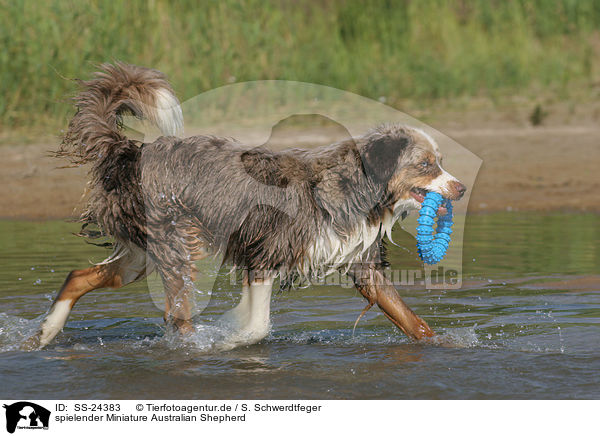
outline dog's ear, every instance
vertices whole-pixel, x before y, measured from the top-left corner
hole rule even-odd
[[[398,137],[392,138],[385,136],[369,142],[365,145],[362,155],[363,166],[365,171],[366,176],[378,184],[384,184],[388,183],[397,167],[399,162],[399,157],[406,148],[409,141],[408,137]]]

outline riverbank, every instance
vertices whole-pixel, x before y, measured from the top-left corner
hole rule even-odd
[[[600,212],[599,195],[592,195],[600,190],[600,179],[597,173],[600,160],[600,127],[591,120],[561,125],[558,120],[550,120],[545,125],[534,127],[522,122],[523,117],[518,117],[518,122],[497,114],[481,115],[476,122],[472,114],[466,117],[448,117],[431,125],[450,137],[481,158],[483,162],[470,196],[469,213],[486,213],[500,211],[551,211]],[[75,217],[87,182],[85,168],[59,168],[67,163],[51,157],[50,152],[57,147],[58,139],[46,139],[27,144],[19,144],[17,139],[0,146],[0,217],[15,219],[39,219]],[[303,133],[300,146],[309,146],[312,134],[317,143],[327,143],[327,130]],[[288,138],[290,145],[299,145],[299,140],[293,136]],[[458,119],[469,119],[468,123],[459,122]]]

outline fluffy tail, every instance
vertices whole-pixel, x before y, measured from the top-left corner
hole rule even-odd
[[[69,157],[74,163],[80,164],[100,159],[110,154],[110,150],[130,142],[122,132],[122,115],[127,112],[141,119],[146,119],[159,128],[163,135],[177,135],[183,133],[183,119],[180,105],[164,75],[159,71],[118,62],[114,64],[103,64],[90,81],[79,81],[82,89],[75,99],[77,112],[70,122],[57,155]]]

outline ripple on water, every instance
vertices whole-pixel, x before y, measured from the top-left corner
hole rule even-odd
[[[355,291],[335,286],[316,286],[273,297],[273,330],[261,344],[220,352],[218,345],[228,333],[208,317],[231,307],[240,291],[225,284],[214,293],[223,297],[207,316],[199,317],[194,334],[184,339],[163,327],[161,310],[154,306],[144,283],[120,290],[97,291],[81,299],[63,331],[47,349],[28,353],[19,352],[20,343],[35,332],[69,269],[103,257],[103,251],[68,236],[77,226],[53,223],[0,223],[0,254],[5,260],[0,275],[0,372],[12,375],[3,387],[8,397],[34,396],[120,398],[150,397],[173,398],[400,398],[600,398],[596,379],[600,367],[600,306],[598,295],[600,260],[598,253],[598,217],[560,215],[533,220],[511,217],[470,217],[468,239],[464,242],[466,263],[462,290],[400,289],[401,296],[439,335],[418,345],[405,337],[376,309],[367,312],[352,335],[352,325],[365,304]],[[392,265],[414,265],[413,252],[389,247]],[[43,383],[52,367],[52,380]],[[564,229],[569,229],[569,238],[563,238]],[[497,247],[498,240],[512,241]]]

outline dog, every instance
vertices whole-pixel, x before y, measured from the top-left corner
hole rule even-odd
[[[230,139],[213,136],[193,136],[182,139],[183,119],[179,102],[164,75],[160,71],[122,63],[104,64],[91,80],[80,82],[81,91],[75,98],[76,110],[57,154],[77,165],[90,165],[89,195],[81,220],[84,228],[92,224],[114,240],[114,251],[103,263],[70,272],[37,333],[26,342],[28,348],[43,348],[61,331],[74,304],[85,294],[99,288],[119,288],[141,279],[156,269],[165,288],[165,323],[184,334],[193,331],[190,294],[197,271],[193,262],[206,257],[218,255],[244,273],[240,303],[222,316],[232,327],[230,347],[258,342],[269,333],[271,292],[274,280],[295,274],[309,277],[338,270],[348,273],[368,303],[363,313],[374,304],[410,338],[418,340],[435,335],[431,328],[405,304],[383,272],[386,264],[384,240],[397,220],[420,207],[426,193],[433,190],[452,200],[459,200],[467,188],[441,167],[441,151],[432,137],[420,129],[394,124],[379,126],[360,137],[309,150],[293,149],[276,152],[259,147],[253,148]],[[122,131],[122,117],[128,113],[154,124],[164,134],[150,144],[128,138]]]

